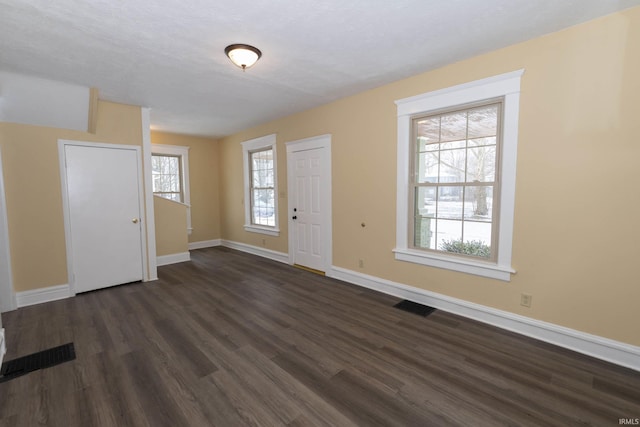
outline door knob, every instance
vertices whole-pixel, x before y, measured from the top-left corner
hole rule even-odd
[[[293,216],[292,219],[295,220],[297,219],[297,216]]]
[[[136,224],[139,222],[139,218],[133,218],[132,221],[135,225]]]

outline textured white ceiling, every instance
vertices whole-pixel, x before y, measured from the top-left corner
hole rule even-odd
[[[152,128],[180,133],[214,136],[228,135],[239,130],[488,51],[529,39],[610,13],[640,4],[638,0],[252,0],[0,0],[0,69],[98,88],[102,99],[151,107]],[[262,50],[263,56],[255,66],[244,73],[226,58],[223,49],[231,43],[249,43]]]

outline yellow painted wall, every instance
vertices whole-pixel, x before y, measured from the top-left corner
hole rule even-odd
[[[219,173],[220,166],[219,159],[219,147],[216,139],[214,139],[152,131],[150,140],[154,144],[164,144],[190,147],[189,156],[191,215],[193,231],[189,237],[189,242],[196,242],[212,240],[221,238],[220,226]]]
[[[450,65],[235,134],[220,141],[222,238],[258,246],[265,237],[267,248],[287,252],[286,198],[280,200],[281,237],[268,237],[243,231],[242,141],[277,132],[280,191],[286,190],[286,163],[285,142],[328,133],[332,134],[333,222],[333,265],[639,346],[638,318],[640,241],[638,176],[640,153],[640,11],[638,7],[533,40]],[[397,261],[392,254],[395,243],[396,165],[396,100],[522,68],[526,69],[522,81],[513,259],[513,266],[517,271],[510,283]],[[519,306],[521,292],[533,294],[532,308]],[[358,259],[364,259],[364,269],[358,268]]]
[[[138,107],[99,101],[96,134],[84,132],[10,123],[0,123],[0,145],[2,152],[13,279],[15,292],[24,291],[68,283],[60,175],[58,153],[58,139],[62,139],[134,145],[142,145],[141,109]]]
[[[188,251],[187,226],[187,206],[181,203],[171,201],[154,195],[155,230],[156,232],[156,255],[160,256],[184,253]]]

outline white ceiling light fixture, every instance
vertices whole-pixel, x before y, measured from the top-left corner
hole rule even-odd
[[[225,53],[233,63],[244,70],[254,65],[261,56],[262,54],[260,50],[252,46],[245,44],[233,44],[225,47]]]

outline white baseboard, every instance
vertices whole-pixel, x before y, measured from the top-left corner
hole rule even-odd
[[[156,257],[157,267],[161,266],[178,263],[183,262],[190,261],[190,252],[182,252],[184,253],[179,253],[160,256]]]
[[[401,298],[413,301],[527,336],[635,370],[640,372],[640,347],[605,338],[542,321],[439,294],[346,269],[333,266],[330,276],[357,285]]]
[[[63,299],[70,297],[70,286],[67,284],[60,285],[26,291],[16,293],[16,300],[18,308],[43,303]]]
[[[188,244],[188,249],[191,250],[207,248],[212,247],[221,246],[222,244],[222,240],[220,239],[212,239],[214,240],[210,240],[194,242]]]
[[[5,330],[3,327],[1,330],[0,328],[0,367],[2,364],[4,355],[6,354],[5,332]]]
[[[259,247],[243,243],[235,242],[227,240],[222,240],[222,246],[263,257],[276,261],[283,263],[289,263],[289,256],[288,254]]]

